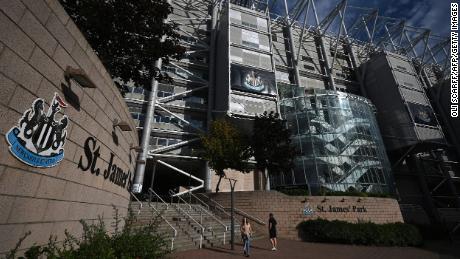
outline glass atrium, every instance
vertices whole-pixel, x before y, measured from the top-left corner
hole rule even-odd
[[[379,193],[387,193],[391,184],[390,167],[375,117],[373,105],[365,98],[347,93],[327,90],[301,88],[290,85],[279,85],[280,99],[280,110],[283,118],[287,120],[288,125],[292,133],[292,142],[297,148],[300,154],[295,159],[295,168],[292,172],[270,176],[272,187],[288,185],[307,185],[314,195],[319,193],[321,189],[327,191],[346,191],[353,189],[360,191]]]

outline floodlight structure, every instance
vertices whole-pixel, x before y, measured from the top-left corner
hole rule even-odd
[[[318,90],[311,88],[322,88],[318,82],[324,82],[324,88],[330,91],[326,95],[334,95],[334,91],[351,93],[369,98],[375,106],[379,127],[392,167],[382,166],[393,172],[384,182],[391,185],[394,176],[402,203],[422,205],[431,218],[439,219],[439,208],[459,207],[458,160],[460,151],[457,144],[455,130],[442,106],[439,87],[449,80],[450,63],[449,52],[449,38],[436,35],[429,29],[410,26],[402,19],[389,17],[379,14],[379,10],[349,5],[346,0],[340,1],[323,19],[319,19],[314,0],[296,1],[290,8],[284,1],[284,14],[272,14],[275,29],[284,33],[288,41],[286,59],[277,63],[285,63],[277,71],[285,72],[284,82],[276,82],[280,91],[281,113],[288,119],[296,115],[291,124],[300,129],[303,123],[307,123],[309,128],[303,136],[312,137],[311,128],[318,119],[309,118],[311,111],[318,113],[317,105],[307,99],[314,97],[318,103]],[[411,183],[416,183],[423,192],[411,197],[406,189],[410,189]],[[322,146],[331,158],[332,149],[342,145],[327,141]],[[319,171],[315,161],[316,168],[305,166],[305,158],[302,163],[305,171]],[[298,86],[308,89],[310,93],[299,93]],[[316,160],[322,160],[322,155],[313,154]],[[292,90],[283,90],[283,84],[290,86]],[[305,121],[298,119],[302,109]],[[303,107],[294,101],[302,99]],[[338,167],[329,166],[329,172]],[[355,182],[362,182],[362,177]],[[321,174],[315,176],[321,179]],[[330,161],[331,165],[337,161]]]

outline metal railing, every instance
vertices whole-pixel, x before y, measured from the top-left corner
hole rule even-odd
[[[235,213],[236,213],[249,219],[259,224],[260,225],[266,225],[266,223],[262,220],[243,211],[239,209],[235,208],[234,209]],[[202,197],[206,197],[207,200],[214,204],[215,207],[220,209],[221,210],[226,211],[231,210],[231,208],[223,206],[213,199],[203,194],[201,194]]]
[[[152,188],[149,188],[148,190],[149,194],[149,198],[148,203],[149,207],[150,207],[156,212],[157,212],[161,219],[165,221],[168,226],[173,230],[173,235],[171,239],[171,250],[173,250],[174,245],[174,241],[177,236],[177,231],[174,227],[166,218],[162,216],[160,211],[158,211],[158,209],[151,204],[152,200],[152,194],[156,201],[155,205],[156,205],[160,202],[164,205],[166,210],[169,208],[169,204],[164,201]]]
[[[130,192],[130,195],[136,200],[139,205],[139,208],[137,214],[139,215],[143,206],[142,202],[137,198],[133,192]]]
[[[202,216],[203,212],[209,216],[220,225],[223,227],[223,244],[225,244],[226,239],[226,235],[229,229],[229,226],[224,223],[213,214],[210,210],[210,209],[209,205],[195,195],[191,192],[190,192],[185,195],[189,195],[189,203],[192,204],[192,199],[193,199],[198,202],[199,207],[192,206],[194,207],[192,207],[196,212],[198,207],[199,210],[200,214],[200,223],[202,223],[203,214]]]
[[[227,212],[226,211],[223,206],[218,203],[215,201],[211,199],[205,195],[201,193],[197,194],[203,197],[204,197],[212,202],[213,202],[213,206],[212,207],[216,210],[217,210],[224,215],[229,218],[231,218],[231,215]],[[209,204],[208,205],[209,207]]]
[[[149,206],[152,201],[152,198],[154,198],[156,203],[154,204],[158,204],[160,201],[165,207],[165,209],[168,209],[169,205],[169,204],[162,199],[160,195],[159,195],[151,188],[148,189],[149,195]]]
[[[198,203],[207,208],[208,211],[210,209],[208,204],[203,201],[197,197],[197,196],[190,192],[189,193],[185,194],[189,196],[189,203],[192,204],[192,198],[196,200],[197,202],[198,200]]]
[[[204,209],[204,208],[200,206],[201,211],[200,212],[200,216],[202,221],[202,213],[203,211],[216,221],[216,222],[222,226],[224,230],[223,233],[223,244],[225,244],[226,238],[226,233],[228,232],[229,226],[226,225],[214,215],[209,211]],[[214,232],[213,229],[212,232]]]
[[[209,211],[209,207],[206,203],[207,210],[199,204],[199,206],[197,207],[193,206],[192,208],[196,211],[200,213],[200,222],[202,225],[203,217],[203,212],[206,214],[223,227],[223,244],[225,244],[226,238],[226,233],[228,232],[229,228],[229,226],[224,223],[219,219],[211,212]],[[213,231],[215,230],[211,229],[212,232],[215,232]]]
[[[175,193],[171,190],[169,190],[170,198],[171,205],[174,201],[174,198],[177,198],[177,204],[181,205],[180,204],[180,200],[181,201],[186,205],[189,207],[189,211],[191,211],[192,207],[191,205],[186,202],[188,201],[186,201],[180,196],[176,195],[176,193]]]
[[[181,213],[187,217],[201,228],[200,238],[200,242],[199,246],[200,250],[202,247],[204,232],[205,228],[199,223],[191,216],[185,211],[177,204],[174,205],[174,206],[179,213]],[[175,193],[170,190],[169,193],[171,196],[171,202],[172,200],[173,196]],[[179,197],[177,196],[175,196],[175,197]],[[190,207],[191,209],[191,206]]]
[[[153,206],[152,206],[149,201],[149,207],[153,209],[159,215],[161,219],[165,221],[168,226],[173,230],[173,234],[171,238],[171,251],[173,250],[174,246],[174,241],[177,236],[177,231],[169,221],[161,215],[161,213]]]
[[[182,200],[189,208],[191,212],[192,208],[195,211],[200,213],[200,218],[199,220],[201,225],[203,225],[203,213],[204,213],[209,217],[223,227],[223,244],[225,244],[226,240],[227,233],[229,229],[229,226],[224,223],[211,212],[208,204],[207,204],[196,196],[190,192],[189,195],[189,202],[191,203],[188,203],[180,196],[173,196],[174,192],[170,191],[171,199],[175,198],[173,197],[178,197],[178,200]],[[199,202],[198,206],[191,206],[192,197]],[[211,230],[214,235],[214,231],[211,227]]]

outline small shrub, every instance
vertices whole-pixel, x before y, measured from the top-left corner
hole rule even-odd
[[[377,224],[369,222],[361,223],[351,223],[337,220],[331,221],[319,219],[301,222],[297,227],[299,232],[299,236],[303,241],[335,243],[362,245],[391,246],[420,246],[422,243],[422,236],[416,227],[412,225],[403,223],[395,223]]]
[[[46,258],[53,259],[83,259],[90,258],[113,259],[121,258],[126,259],[133,258],[137,259],[158,258],[164,258],[170,251],[166,240],[163,235],[156,233],[157,219],[154,219],[150,224],[133,228],[134,218],[132,211],[125,220],[125,224],[121,232],[118,226],[121,220],[119,218],[118,211],[115,207],[115,223],[114,227],[115,231],[113,235],[109,234],[101,218],[99,218],[98,224],[90,225],[82,220],[80,221],[83,228],[83,236],[81,240],[73,236],[66,231],[65,232],[66,237],[62,244],[58,244],[56,236],[51,236],[47,245],[41,246],[32,246],[24,253],[24,257],[19,257],[26,259]],[[15,255],[22,242],[30,234],[29,231],[24,237],[19,240],[15,248],[10,251],[6,258],[11,259],[16,258]]]

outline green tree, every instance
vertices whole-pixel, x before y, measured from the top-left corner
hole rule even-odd
[[[266,180],[266,190],[269,190],[269,173],[278,173],[292,170],[294,166],[294,158],[297,153],[295,148],[291,146],[291,132],[286,126],[284,120],[279,119],[278,114],[271,112],[269,113],[265,112],[261,115],[256,117],[254,121],[254,129],[251,143],[253,156],[256,161],[256,168],[264,172],[264,176]]]
[[[114,78],[118,78],[125,82],[132,81],[137,85],[149,88],[152,76],[158,76],[154,67],[154,61],[163,57],[163,62],[167,63],[170,57],[179,57],[184,51],[183,47],[179,46],[179,35],[174,31],[177,25],[173,23],[165,23],[164,21],[173,10],[166,0],[138,0],[134,1],[116,0],[60,0],[61,3],[82,32],[105,66]],[[163,35],[167,37],[161,41]]]
[[[247,172],[247,161],[250,157],[250,147],[246,138],[230,123],[224,120],[217,120],[212,122],[210,130],[207,134],[202,136],[201,139],[203,150],[201,156],[202,157],[209,162],[210,167],[215,171],[219,178],[216,188],[216,194],[219,190],[221,180],[225,175],[224,169],[234,169],[240,171]]]

